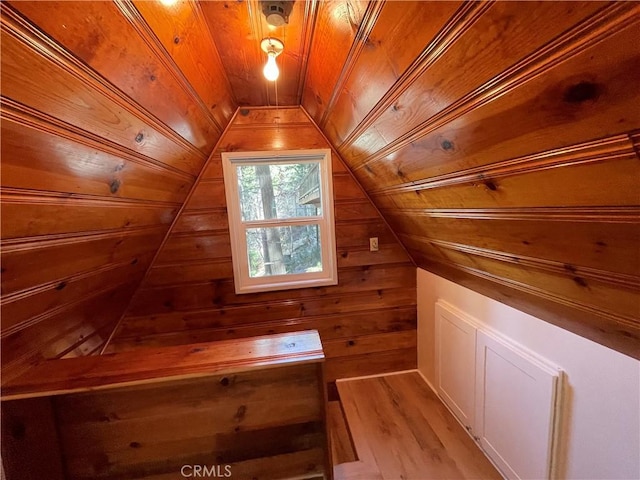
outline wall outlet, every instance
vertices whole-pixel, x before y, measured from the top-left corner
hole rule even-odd
[[[370,251],[377,251],[379,250],[378,237],[372,237],[369,239],[370,243]]]

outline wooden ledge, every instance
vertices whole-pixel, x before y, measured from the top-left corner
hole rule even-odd
[[[299,332],[158,348],[142,348],[130,351],[87,357],[44,361],[2,387],[1,399],[5,400],[56,395],[196,377],[207,376],[213,374],[230,374],[240,371],[248,371],[296,363],[323,362],[324,356],[319,335],[316,330]]]

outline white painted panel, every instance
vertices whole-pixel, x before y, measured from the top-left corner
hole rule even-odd
[[[437,392],[442,399],[468,430],[474,429],[475,402],[476,327],[464,314],[445,302],[439,301],[436,305],[436,348],[437,376],[436,380]]]
[[[480,322],[562,368],[567,375],[562,383],[563,402],[560,443],[557,450],[557,478],[576,480],[619,480],[640,479],[640,361],[624,355],[510,307],[422,269],[417,269],[418,331],[418,366],[427,381],[435,387],[436,378],[435,305],[440,298],[471,314]]]
[[[549,367],[523,352],[479,330],[477,336],[477,374],[476,433],[484,450],[509,479],[538,479],[551,478],[554,441],[553,435],[556,418],[556,396],[559,371]]]

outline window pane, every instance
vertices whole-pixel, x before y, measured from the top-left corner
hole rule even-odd
[[[243,221],[321,216],[320,174],[319,161],[308,163],[247,165],[237,166],[238,187],[241,213]]]
[[[249,277],[258,277],[322,271],[321,245],[318,224],[314,225],[265,228],[255,228],[247,229],[246,234],[249,269]]]

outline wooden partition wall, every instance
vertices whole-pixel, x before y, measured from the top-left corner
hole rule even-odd
[[[416,366],[416,280],[415,267],[398,241],[338,157],[333,154],[333,174],[339,283],[335,286],[235,295],[221,158],[222,151],[294,150],[330,147],[323,136],[301,108],[247,109],[239,110],[208,163],[200,180],[177,220],[107,350],[118,351],[143,346],[169,345],[249,336],[314,328],[320,332],[327,361],[327,379],[332,382],[336,378],[412,368]],[[379,237],[380,250],[369,252],[369,237]]]
[[[326,384],[323,379],[324,354],[317,331],[308,331],[247,339],[124,352],[107,356],[44,361],[2,391],[2,457],[7,480],[113,480],[124,479],[173,480],[181,478],[300,479],[332,479],[332,469],[326,431]]]

